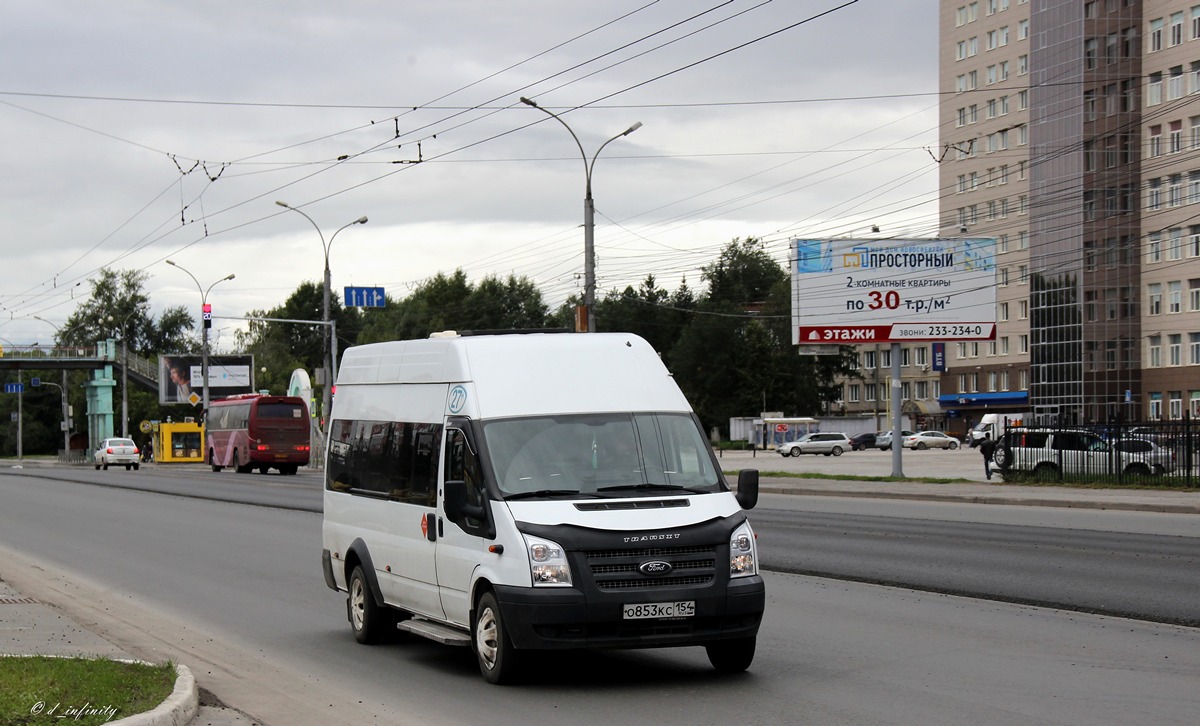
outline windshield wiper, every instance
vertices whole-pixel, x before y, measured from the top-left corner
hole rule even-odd
[[[599,496],[594,493],[568,489],[544,489],[528,492],[522,492],[510,494],[503,497],[506,501],[511,500],[535,498],[547,497],[570,496],[581,496],[594,497]]]
[[[678,485],[654,483],[643,483],[639,484],[630,484],[607,486],[598,488],[599,492],[620,491],[684,491],[692,493],[710,493],[709,490]]]

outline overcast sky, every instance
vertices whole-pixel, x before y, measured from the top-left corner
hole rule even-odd
[[[278,306],[303,280],[321,281],[325,258],[317,231],[307,219],[274,203],[280,199],[310,215],[326,237],[365,214],[370,222],[343,229],[331,246],[333,294],[348,286],[381,286],[400,299],[425,278],[462,268],[471,280],[513,274],[531,277],[552,306],[582,289],[584,161],[564,126],[518,100],[523,95],[562,115],[591,157],[602,143],[640,120],[644,127],[607,145],[594,168],[598,294],[655,276],[672,290],[684,276],[694,289],[701,285],[699,269],[734,237],[760,236],[783,262],[789,237],[855,235],[875,224],[895,236],[936,235],[937,1],[693,0],[494,0],[381,1],[239,0],[82,2],[7,0],[0,10],[0,111],[5,149],[1,179],[0,337],[12,343],[50,342],[55,331],[33,315],[61,324],[89,291],[88,281],[102,267],[145,270],[154,308],[184,304],[198,317],[200,290],[169,258],[192,273],[204,288],[233,272],[208,295],[217,316]],[[235,323],[217,320],[214,342],[228,351]]]

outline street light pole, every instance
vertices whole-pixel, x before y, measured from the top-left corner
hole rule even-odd
[[[122,347],[122,422],[121,430],[122,432],[122,437],[128,438],[128,397],[127,392],[128,376],[127,372],[128,364],[127,325],[130,318],[140,310],[136,309],[128,314],[123,320],[121,325]],[[110,322],[115,320],[111,315],[107,318]]]
[[[585,278],[584,303],[587,314],[587,328],[585,332],[595,332],[595,265],[594,242],[594,202],[592,194],[592,171],[595,163],[602,150],[610,143],[634,132],[642,126],[640,120],[624,131],[610,138],[600,145],[589,161],[588,157],[578,137],[568,124],[559,116],[526,97],[520,97],[521,102],[551,116],[565,127],[575,141],[581,153],[585,171],[584,232]]]
[[[62,372],[62,385],[45,382],[50,385],[54,385],[59,388],[62,394],[62,403],[64,446],[64,454],[65,460],[69,461],[70,443],[70,414],[68,394],[68,373],[65,368]],[[59,343],[62,344],[62,328],[56,324],[50,321],[35,315],[33,318],[52,325],[55,329],[59,337]]]
[[[329,329],[323,356],[323,366],[325,381],[323,387],[321,419],[327,419],[330,414],[332,387],[336,380],[336,330],[330,325],[331,289],[331,273],[329,259],[331,246],[338,233],[352,225],[368,223],[368,218],[363,216],[337,229],[327,242],[319,226],[312,218],[300,209],[282,201],[275,201],[277,205],[299,214],[308,220],[316,230],[321,240],[324,256],[323,293],[323,314],[322,321]]]
[[[231,274],[214,282],[206,290],[191,272],[167,258],[166,263],[183,271],[196,282],[198,289],[201,293],[202,301],[202,317],[201,321],[202,335],[202,378],[203,400],[203,412],[206,417],[209,408],[210,398],[209,393],[208,348],[208,326],[204,324],[203,315],[204,307],[207,303],[207,295],[215,286],[221,282],[235,279],[235,274]]]

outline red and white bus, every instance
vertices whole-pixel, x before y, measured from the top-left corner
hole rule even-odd
[[[308,464],[310,455],[310,423],[307,407],[303,398],[255,394],[245,394],[212,401],[206,417],[206,460],[215,472],[227,467],[234,467],[238,473],[247,473],[255,469],[262,473],[274,468],[287,475],[295,474],[300,466]]]

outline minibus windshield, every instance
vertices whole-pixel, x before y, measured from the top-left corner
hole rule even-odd
[[[721,479],[699,427],[690,415],[670,413],[612,413],[500,419],[484,422],[483,430],[494,475],[503,496],[538,499],[537,492],[573,492],[619,498],[722,491]]]

